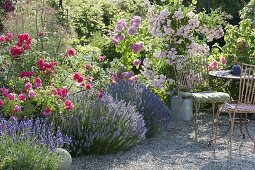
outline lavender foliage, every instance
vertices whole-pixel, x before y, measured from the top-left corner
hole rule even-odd
[[[131,147],[139,142],[145,138],[146,129],[142,115],[139,114],[134,106],[122,100],[120,101],[116,101],[110,96],[104,96],[104,100],[97,100],[89,96],[85,91],[76,95],[72,100],[75,104],[75,110],[71,111],[73,112],[64,114],[62,120],[63,120],[62,124],[66,134],[72,137],[72,141],[69,149],[72,155],[76,156],[80,155],[97,154],[102,154],[111,153],[123,150],[127,150]]]
[[[156,135],[157,133],[167,129],[170,119],[169,109],[165,106],[164,102],[154,93],[152,92],[142,84],[134,83],[128,81],[120,80],[115,84],[111,85],[108,90],[108,93],[115,98],[121,100],[123,100],[136,106],[136,107],[139,112],[139,113],[143,115],[145,121],[145,125],[147,129],[146,137],[152,137]]]
[[[70,143],[70,138],[62,134],[60,128],[58,128],[56,134],[54,125],[47,120],[39,118],[35,119],[26,119],[19,121],[13,117],[10,118],[10,120],[0,117],[0,142],[1,140],[0,149],[0,169],[17,169],[15,168],[24,169],[35,169],[40,168],[45,169],[57,169],[58,163],[60,159],[54,152],[56,148],[62,147],[66,143]]]

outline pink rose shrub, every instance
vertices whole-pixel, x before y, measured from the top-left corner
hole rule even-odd
[[[68,107],[64,104],[68,97],[70,84],[66,84],[62,79],[67,80],[62,74],[63,72],[59,66],[65,67],[66,71],[70,71],[70,66],[66,65],[66,58],[57,56],[55,57],[49,57],[42,55],[36,51],[33,51],[32,46],[32,38],[28,33],[18,34],[16,43],[12,33],[7,33],[4,35],[0,35],[0,48],[6,50],[2,53],[7,65],[0,65],[0,68],[4,68],[0,72],[0,80],[1,84],[0,91],[0,109],[4,116],[9,116],[14,115],[20,118],[25,116],[28,117],[33,116],[36,114],[40,114],[47,116],[54,114],[56,111],[61,112],[65,110],[70,110],[75,107],[69,101]],[[77,53],[74,48],[69,48],[64,55],[73,56]],[[53,88],[57,89],[57,93],[53,93]],[[14,86],[12,84],[7,82],[14,82]],[[55,108],[57,104],[59,108]],[[2,75],[8,75],[6,76],[2,77]],[[80,77],[79,81],[82,81]]]

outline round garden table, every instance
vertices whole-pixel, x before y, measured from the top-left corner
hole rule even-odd
[[[239,80],[240,78],[240,76],[236,76],[232,74],[231,75],[231,70],[221,70],[217,71],[209,71],[209,75],[215,77],[227,79]]]

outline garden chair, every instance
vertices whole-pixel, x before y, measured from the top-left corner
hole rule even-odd
[[[189,98],[193,98],[193,104],[195,112],[195,140],[198,141],[198,114],[200,107],[201,103],[211,103],[212,105],[213,121],[215,117],[215,107],[216,103],[222,103],[226,102],[230,100],[230,95],[226,93],[222,92],[218,92],[212,91],[209,85],[209,77],[207,60],[207,56],[203,55],[199,56],[188,56],[178,55],[175,59],[175,71],[178,96],[182,98],[182,102],[180,102],[178,111],[180,111],[180,108],[185,99]],[[177,122],[180,120],[177,118]],[[213,131],[215,129],[213,125]]]
[[[230,103],[226,103],[220,106],[217,113],[216,118],[216,129],[214,138],[215,140],[215,145],[214,145],[216,148],[216,144],[218,125],[217,127],[219,115],[224,112],[229,114],[229,118],[230,126],[228,132],[229,130],[229,158],[232,159],[232,146],[233,134],[234,124],[240,124],[240,130],[243,135],[243,139],[245,136],[243,132],[242,127],[244,125],[247,134],[254,144],[253,150],[255,151],[255,142],[254,138],[250,135],[247,124],[249,123],[249,119],[247,119],[247,114],[251,114],[255,113],[255,65],[243,64],[242,64],[241,68],[241,72],[239,88],[239,94],[238,101],[235,101]],[[239,118],[235,117],[239,115]],[[243,117],[244,114],[244,119]]]

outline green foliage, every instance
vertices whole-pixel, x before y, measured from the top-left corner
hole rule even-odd
[[[128,16],[137,15],[137,14],[141,15],[145,15],[147,11],[147,4],[145,0],[124,0],[116,1],[100,0],[96,1],[90,0],[79,0],[75,1],[67,0],[64,5],[64,8],[68,9],[71,22],[70,25],[74,28],[82,45],[90,43],[94,36],[96,32],[100,32],[102,34],[107,35],[113,29],[112,27],[114,22],[119,19]]]

